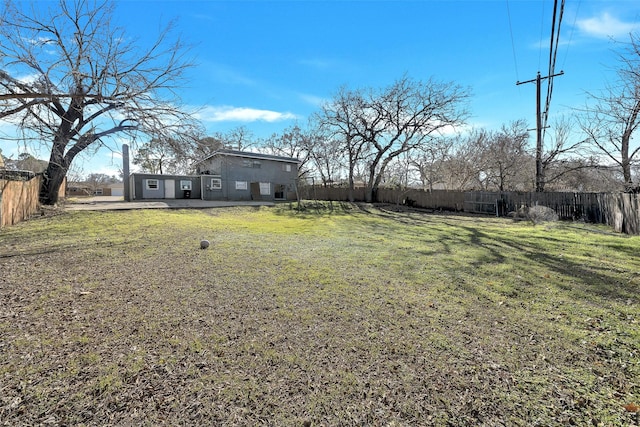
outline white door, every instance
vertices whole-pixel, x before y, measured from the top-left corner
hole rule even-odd
[[[175,199],[175,180],[171,179],[165,179],[164,182],[164,198],[167,199]]]

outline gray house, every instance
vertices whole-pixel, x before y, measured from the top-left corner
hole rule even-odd
[[[202,199],[207,200],[288,200],[296,198],[295,189],[299,163],[298,159],[265,154],[222,149],[217,151],[194,165],[201,179]]]
[[[131,200],[152,199],[173,199],[192,198],[201,199],[200,177],[188,175],[166,175],[139,173],[130,174],[129,183],[129,192]]]
[[[209,200],[264,200],[271,201],[296,199],[296,181],[298,174],[299,159],[265,154],[222,149],[215,152],[194,165],[197,175],[166,175],[135,173],[130,175],[129,184],[130,200],[187,198]]]

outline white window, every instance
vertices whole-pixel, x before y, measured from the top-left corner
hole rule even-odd
[[[261,168],[261,162],[257,161],[253,161],[252,166],[254,168]]]
[[[222,182],[221,178],[211,178],[210,185],[210,189],[213,190],[221,190],[222,188]]]
[[[94,195],[98,196],[102,196],[103,194],[103,189],[101,188],[97,188],[94,193]]]
[[[180,186],[181,190],[192,190],[192,181],[188,180],[181,180],[180,182]]]
[[[156,179],[146,179],[145,182],[146,185],[146,189],[151,190],[158,190],[159,188],[159,181]]]
[[[236,181],[235,184],[235,189],[238,190],[247,190],[247,182],[245,181]]]
[[[292,168],[291,169],[291,164],[283,164],[282,167],[283,171],[287,172],[291,172]]]
[[[267,183],[260,182],[259,187],[260,185],[260,195],[269,195],[271,194],[270,189],[271,185],[267,181]]]

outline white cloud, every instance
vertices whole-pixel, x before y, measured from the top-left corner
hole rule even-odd
[[[300,98],[300,99],[309,104],[315,107],[319,107],[328,102],[330,100],[327,98],[321,97],[314,95],[302,93],[297,94]]]
[[[30,84],[35,82],[41,77],[37,74],[28,74],[23,76],[18,76],[17,79],[21,82],[26,84]]]
[[[604,11],[601,15],[590,18],[577,21],[577,26],[582,32],[595,37],[605,38],[612,37],[614,38],[626,36],[633,31],[635,24],[630,22],[624,22]]]
[[[199,111],[195,114],[197,118],[206,122],[223,122],[227,121],[246,122],[254,122],[258,121],[267,122],[274,122],[294,119],[298,118],[295,114],[287,112],[280,112],[243,107],[221,106],[210,106]]]

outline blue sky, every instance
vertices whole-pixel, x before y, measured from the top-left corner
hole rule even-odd
[[[117,3],[115,21],[144,46],[153,41],[162,25],[177,18],[176,34],[194,46],[192,53],[197,64],[190,72],[188,85],[181,94],[184,104],[203,108],[199,116],[210,133],[244,126],[257,137],[265,137],[298,123],[303,125],[323,100],[329,100],[342,84],[350,88],[370,87],[381,88],[406,74],[414,79],[425,80],[431,77],[469,87],[472,92],[470,126],[496,129],[512,120],[525,119],[534,127],[535,122],[535,84],[515,84],[535,77],[538,70],[545,76],[548,66],[553,0],[384,1],[334,0],[244,1],[144,1],[124,0]],[[626,42],[630,31],[640,31],[640,2],[635,0],[569,1],[565,3],[556,68],[566,73],[555,80],[550,117],[585,104],[585,91],[598,92],[613,76],[615,41]],[[119,157],[110,152],[100,152],[91,160],[85,159],[84,172],[116,172]],[[6,155],[16,151],[14,147],[0,140],[0,147]]]

